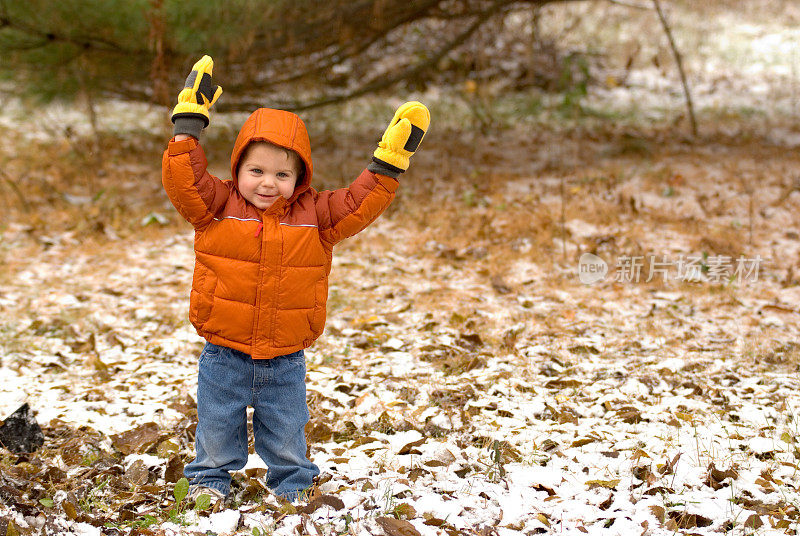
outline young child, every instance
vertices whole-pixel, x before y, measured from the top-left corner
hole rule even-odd
[[[293,113],[261,107],[246,120],[235,142],[231,159],[232,180],[226,182],[208,174],[206,157],[197,139],[209,122],[209,110],[223,91],[211,81],[213,61],[206,55],[194,65],[172,115],[175,134],[162,158],[162,183],[174,207],[194,226],[196,259],[190,299],[190,321],[207,342],[199,359],[196,458],[184,470],[192,485],[190,496],[195,499],[204,493],[217,500],[228,496],[231,479],[229,471],[241,469],[248,459],[246,408],[252,405],[255,450],[268,466],[266,484],[279,495],[295,501],[320,471],[307,457],[304,428],[309,418],[306,400],[304,351],[321,335],[325,324],[328,281],[334,244],[362,230],[382,213],[394,198],[399,176],[408,166],[430,123],[428,108],[417,102],[406,103],[397,110],[368,166],[348,188],[319,192],[311,187],[313,168],[306,125]]]

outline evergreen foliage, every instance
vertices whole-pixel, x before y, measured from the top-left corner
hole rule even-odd
[[[419,86],[431,80],[448,56],[481,35],[479,30],[514,9],[528,10],[557,0],[331,0],[206,0],[199,2],[180,0],[0,0],[0,76],[15,93],[44,100],[107,97],[170,104],[194,60],[207,53],[216,59],[215,72],[227,94],[217,107],[222,110],[247,110],[266,102],[292,110],[316,106],[387,88],[404,81]]]

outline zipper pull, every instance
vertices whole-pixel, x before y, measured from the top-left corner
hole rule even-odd
[[[263,228],[263,223],[259,223],[258,227],[254,235],[254,237],[258,237],[260,234]]]

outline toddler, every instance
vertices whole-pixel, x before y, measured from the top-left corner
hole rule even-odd
[[[173,111],[174,135],[162,159],[162,183],[175,209],[195,227],[195,265],[190,298],[190,321],[207,343],[199,358],[197,404],[196,459],[185,467],[192,499],[207,493],[214,501],[226,497],[230,490],[230,471],[243,468],[248,458],[246,407],[252,406],[255,449],[268,467],[266,483],[278,495],[295,501],[320,472],[308,458],[304,429],[309,417],[306,400],[304,351],[321,335],[325,324],[328,281],[334,244],[362,230],[382,213],[394,198],[399,174],[406,170],[431,121],[427,108],[416,101],[399,107],[367,167],[348,188],[320,192],[311,187],[313,168],[308,135],[303,121],[292,112],[259,108],[243,123],[231,155],[231,180],[221,180],[209,174],[199,135],[209,122],[209,110],[223,91],[212,82],[213,59],[206,55],[194,65]]]

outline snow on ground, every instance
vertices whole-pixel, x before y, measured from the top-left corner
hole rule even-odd
[[[423,535],[482,530],[502,534],[550,532],[624,534],[747,532],[745,520],[764,534],[798,526],[798,470],[796,410],[799,404],[797,368],[797,310],[776,308],[762,316],[782,291],[770,279],[729,291],[655,292],[642,285],[605,282],[589,288],[573,278],[554,288],[555,275],[542,271],[507,292],[481,274],[479,262],[442,260],[439,252],[414,252],[411,237],[388,218],[341,250],[333,271],[331,317],[326,335],[308,354],[312,457],[326,475],[316,493],[341,499],[343,507],[324,506],[305,514],[258,509],[245,502],[237,508],[161,526],[162,531],[251,532],[253,527],[288,536],[301,523],[309,531],[372,533],[383,516],[400,517]],[[82,249],[70,236],[22,260],[15,278],[2,284],[5,333],[0,398],[4,415],[25,399],[45,424],[53,419],[88,426],[109,437],[153,421],[191,458],[191,442],[175,432],[186,415],[177,404],[195,390],[195,360],[202,343],[184,322],[192,236],[181,234],[155,242],[127,242],[102,255]],[[139,459],[162,484],[166,457],[125,457],[123,471]],[[78,534],[101,530],[81,522],[62,521],[62,531]],[[5,244],[27,239],[13,230],[4,234]],[[35,523],[17,516],[18,526]]]

